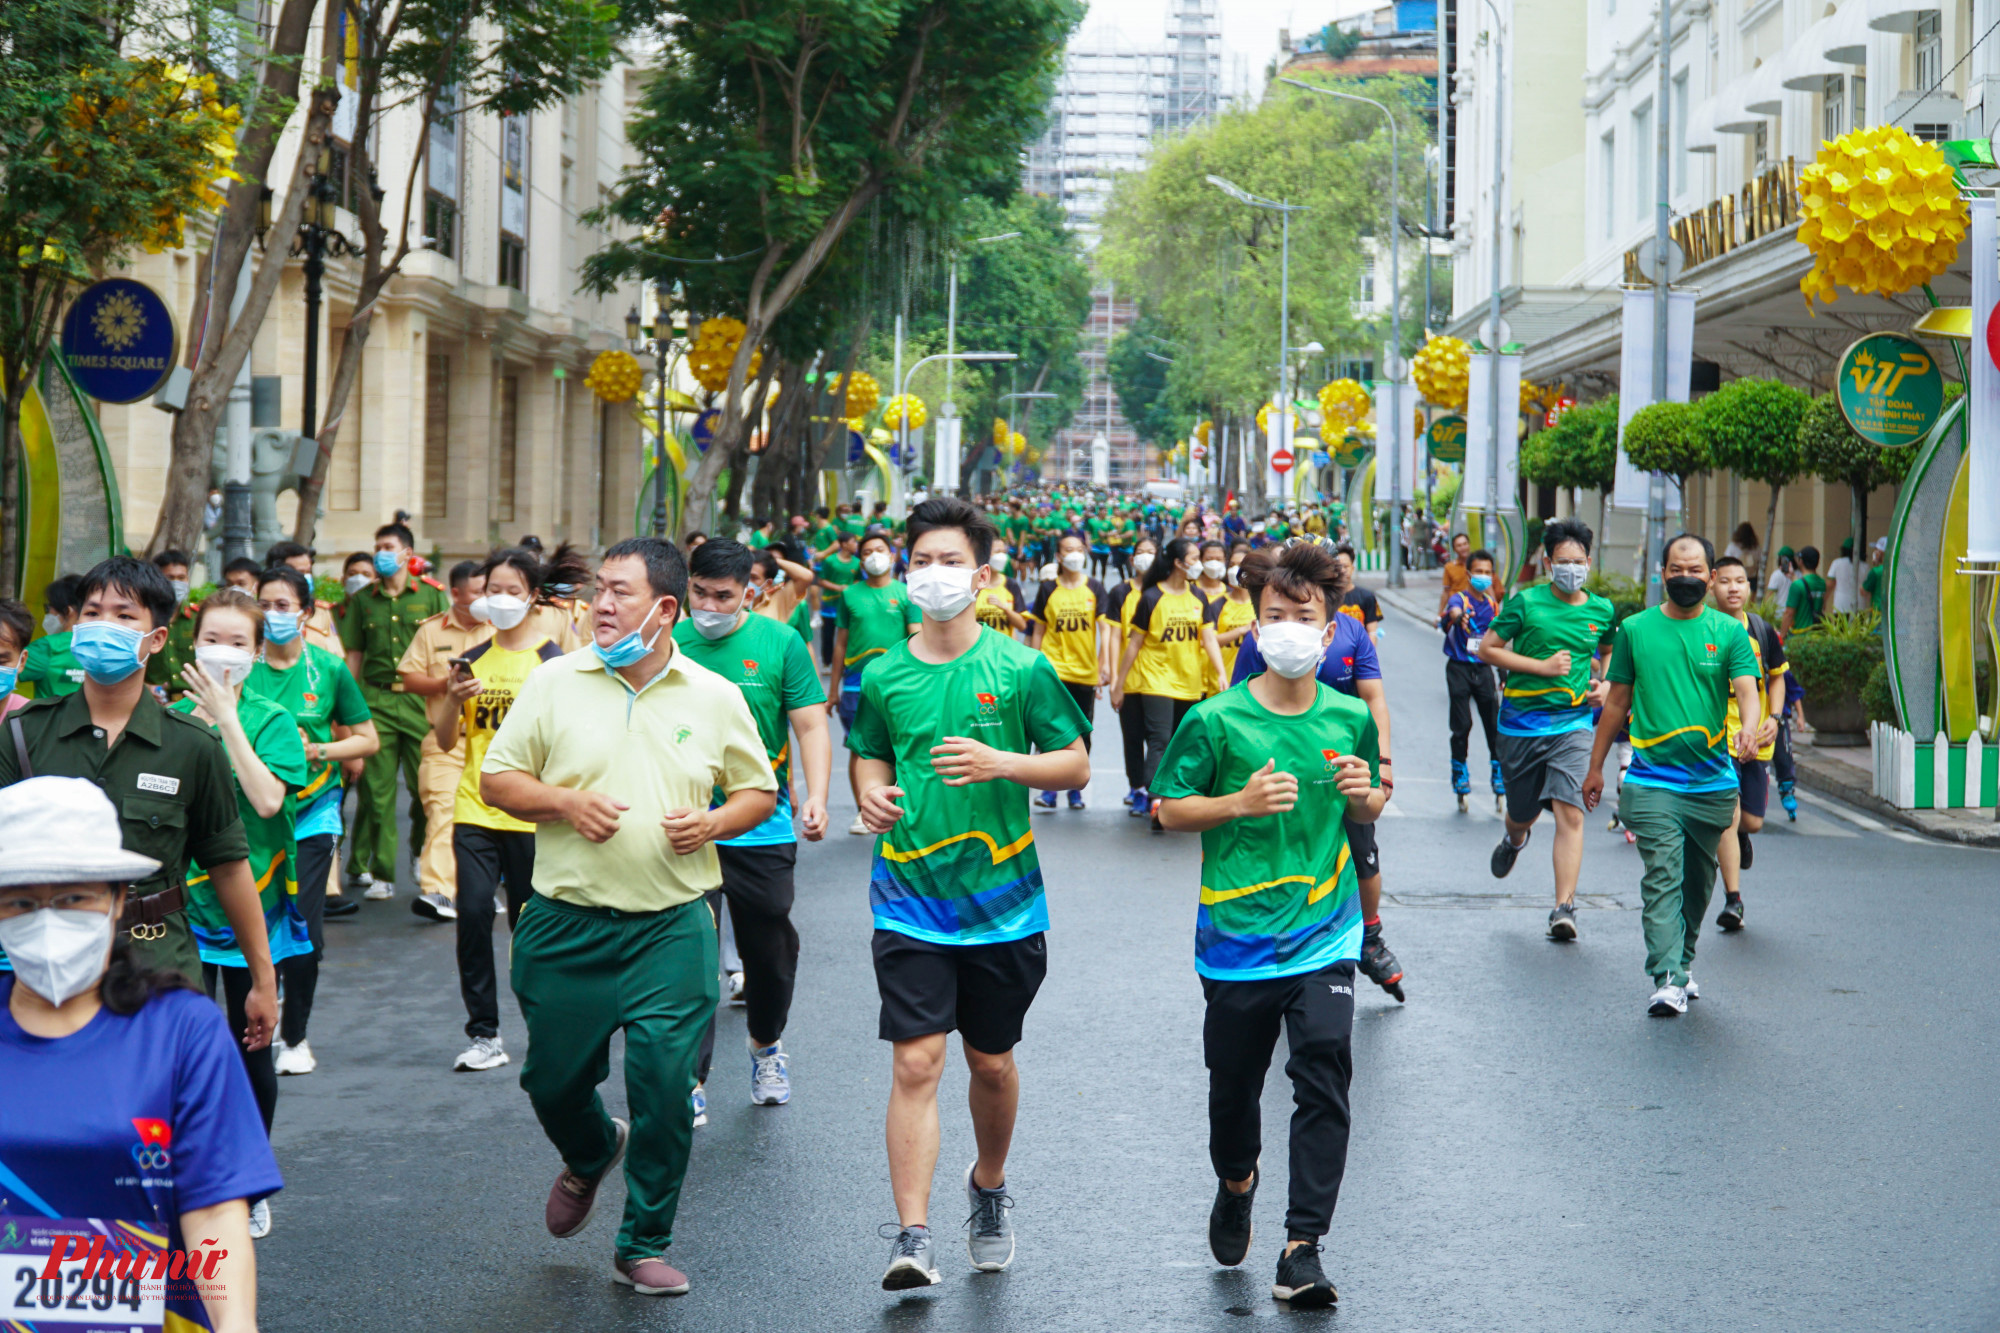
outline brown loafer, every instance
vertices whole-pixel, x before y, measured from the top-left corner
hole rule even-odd
[[[613,1280],[631,1287],[639,1294],[677,1296],[686,1294],[690,1288],[689,1278],[664,1261],[663,1256],[633,1260],[614,1258]]]
[[[565,1168],[558,1176],[550,1191],[545,1208],[545,1224],[551,1235],[560,1238],[575,1236],[586,1227],[594,1211],[599,1185],[621,1162],[626,1148],[629,1126],[626,1121],[613,1117],[618,1142],[611,1160],[596,1178],[586,1181]]]

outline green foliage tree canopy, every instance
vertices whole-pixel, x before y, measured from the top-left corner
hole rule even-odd
[[[1741,378],[1727,383],[1694,406],[1696,425],[1707,440],[1714,466],[1730,470],[1742,478],[1776,487],[1789,485],[1801,472],[1800,425],[1812,400],[1806,392],[1777,381],[1757,378]]]
[[[1663,473],[1674,478],[1684,487],[1688,478],[1710,468],[1711,460],[1706,441],[1696,423],[1694,410],[1690,404],[1674,402],[1654,403],[1638,411],[1627,424],[1624,443],[1627,456],[1642,471]]]

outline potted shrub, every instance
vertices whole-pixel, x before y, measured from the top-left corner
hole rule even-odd
[[[1805,691],[1804,706],[1806,718],[1815,731],[1814,744],[1824,747],[1859,747],[1867,744],[1868,711],[1862,695],[1872,673],[1884,660],[1878,613],[1833,613],[1808,629],[1795,631],[1784,643],[1791,670]]]

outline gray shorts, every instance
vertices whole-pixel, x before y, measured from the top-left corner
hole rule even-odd
[[[1594,737],[1593,730],[1583,729],[1532,738],[1501,733],[1498,755],[1505,782],[1507,815],[1515,824],[1528,824],[1557,800],[1582,809],[1581,785],[1588,768]]]

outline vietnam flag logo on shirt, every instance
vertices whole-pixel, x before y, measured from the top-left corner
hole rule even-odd
[[[172,1128],[167,1122],[157,1119],[133,1118],[131,1122],[142,1144],[147,1146],[170,1147],[172,1139]]]
[[[758,662],[753,659],[742,659],[741,664],[747,676],[754,677],[758,675],[759,667]]]
[[[1334,772],[1338,766],[1339,751],[1335,749],[1323,749],[1321,751],[1324,762],[1325,771]]]
[[[979,706],[979,714],[983,717],[997,715],[997,696],[991,693],[979,692],[976,696]]]

